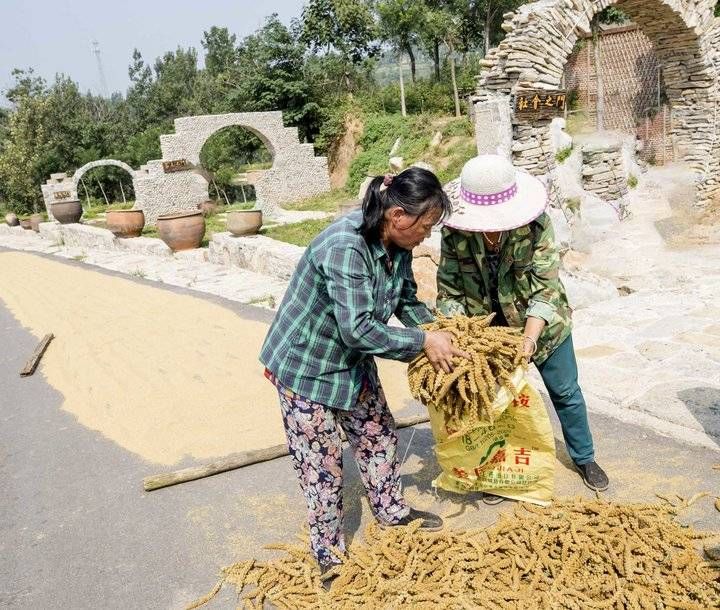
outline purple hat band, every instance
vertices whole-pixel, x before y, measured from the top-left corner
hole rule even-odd
[[[506,202],[513,198],[517,194],[518,188],[517,183],[514,183],[511,187],[502,192],[491,194],[479,194],[473,193],[461,187],[460,192],[461,198],[465,201],[472,204],[486,206],[495,205]]]

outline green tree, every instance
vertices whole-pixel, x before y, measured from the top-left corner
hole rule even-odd
[[[434,34],[447,47],[447,58],[450,68],[451,79],[456,117],[461,115],[455,63],[455,56],[456,50],[461,41],[462,21],[462,14],[456,10],[456,5],[446,5],[445,7],[427,11],[426,14],[426,28]]]
[[[27,213],[37,208],[41,201],[40,185],[46,176],[46,167],[42,152],[48,141],[45,125],[48,113],[47,95],[43,89],[19,87],[18,76],[21,80],[24,76],[15,71],[16,83],[12,88],[14,92],[12,96],[15,107],[8,121],[8,134],[0,154],[0,187],[8,208],[20,214]]]
[[[376,42],[376,26],[369,1],[359,0],[310,0],[303,9],[299,26],[301,42],[314,51],[329,52],[334,49],[339,53],[347,66],[344,76],[347,91],[352,91],[351,72],[348,66],[360,64],[369,57],[377,55],[379,48]]]
[[[410,60],[412,82],[416,83],[416,60],[413,47],[417,45],[420,39],[420,35],[424,28],[425,7],[423,3],[413,0],[380,0],[377,5],[377,11],[379,18],[379,28],[381,37],[388,42],[400,53],[407,53]]]
[[[179,47],[173,52],[167,52],[160,58],[156,59],[154,66],[155,79],[150,91],[150,104],[155,114],[156,122],[174,118],[194,113],[195,109],[193,102],[193,90],[198,73],[197,60],[197,51],[193,48],[183,49]]]
[[[238,55],[236,45],[236,35],[230,34],[227,28],[223,27],[212,26],[209,32],[205,31],[203,35],[202,45],[205,50],[205,69],[210,76],[217,77],[229,71],[236,66]]]
[[[153,110],[150,105],[151,90],[153,85],[152,69],[145,62],[139,50],[134,48],[132,56],[132,61],[128,69],[128,73],[131,84],[127,92],[127,102],[129,109],[130,117],[136,131],[144,129],[154,121]]]
[[[312,99],[312,92],[304,73],[305,49],[293,33],[274,14],[267,18],[266,22],[256,33],[246,37],[239,46],[237,71],[234,88],[230,91],[227,100],[232,111],[252,111],[283,110],[284,121],[288,124],[298,126],[302,138],[311,140],[319,129],[320,111],[318,103]]]

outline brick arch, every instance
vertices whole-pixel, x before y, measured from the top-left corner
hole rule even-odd
[[[521,6],[517,12],[508,14],[502,27],[509,34],[481,63],[485,69],[478,81],[478,99],[494,94],[509,95],[523,89],[551,89],[560,87],[565,65],[579,37],[590,32],[590,23],[595,14],[609,6],[615,6],[627,14],[642,30],[651,41],[663,70],[666,90],[671,107],[674,128],[672,133],[677,142],[680,155],[698,175],[700,200],[704,201],[718,189],[716,176],[720,170],[720,143],[718,139],[720,100],[720,20],[713,17],[716,0],[544,0]],[[549,121],[539,121],[534,125],[513,125],[513,154],[515,163],[536,174],[542,174],[552,169],[554,163],[549,142]]]

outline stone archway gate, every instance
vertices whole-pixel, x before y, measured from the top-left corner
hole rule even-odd
[[[78,199],[78,184],[85,173],[95,167],[111,165],[123,168],[131,175],[135,194],[135,209],[143,209],[147,225],[155,224],[159,215],[173,211],[197,209],[197,205],[208,198],[208,182],[199,169],[201,148],[215,132],[230,126],[240,126],[256,134],[267,147],[274,159],[271,169],[254,172],[251,181],[255,188],[258,206],[270,217],[279,213],[278,205],[304,199],[330,190],[327,158],[315,156],[313,144],[300,144],[297,128],[284,126],[281,111],[238,113],[184,117],[175,120],[175,134],[160,135],[162,159],[150,161],[136,170],[121,161],[109,159],[94,161],[81,167],[71,177],[66,173],[54,173],[41,188],[49,216],[52,220],[50,205],[55,202]]]
[[[565,65],[579,37],[590,33],[590,23],[595,14],[609,6],[616,6],[638,25],[651,41],[663,69],[666,91],[672,109],[673,135],[680,156],[697,174],[699,203],[707,203],[720,189],[720,47],[720,18],[714,18],[715,0],[543,0],[521,6],[517,12],[506,14],[502,27],[508,34],[498,47],[492,49],[481,63],[484,69],[478,80],[477,109],[485,102],[510,101],[509,96],[523,90],[560,89]],[[511,149],[515,164],[535,174],[544,174],[552,170],[554,163],[550,142],[549,120],[540,120],[531,125],[513,123]]]
[[[78,186],[83,176],[92,169],[103,166],[115,166],[127,171],[131,178],[133,183],[133,187],[136,188],[136,178],[137,172],[127,164],[121,161],[113,159],[104,159],[90,162],[84,165],[75,171],[71,177],[66,172],[51,174],[50,178],[41,188],[49,219],[53,219],[51,208],[52,203],[79,199],[78,192]],[[135,208],[143,206],[138,206],[137,197]]]
[[[301,200],[330,190],[327,158],[315,156],[313,145],[300,143],[297,128],[284,126],[281,111],[238,113],[184,117],[175,120],[175,133],[160,136],[163,161],[185,160],[190,164],[199,165],[201,149],[207,140],[216,132],[227,127],[238,126],[247,129],[259,137],[274,158],[271,169],[258,171],[252,180],[256,193],[258,206],[269,215],[274,215],[279,204]],[[193,208],[208,196],[206,180],[204,193],[172,192],[176,208]],[[153,198],[145,198],[146,214],[151,202]],[[142,192],[143,179],[138,182]],[[147,169],[152,171],[149,163]]]

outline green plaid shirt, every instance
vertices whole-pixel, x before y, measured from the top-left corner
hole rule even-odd
[[[356,210],[334,223],[310,243],[299,263],[263,345],[260,360],[284,386],[303,397],[334,408],[349,410],[354,408],[365,377],[376,387],[378,383],[374,356],[408,362],[423,350],[424,332],[416,327],[434,319],[427,307],[417,300],[411,252],[395,248],[389,255],[380,242],[367,243],[358,230],[362,222],[362,213]],[[394,327],[386,325],[392,314],[396,315],[406,328]]]

